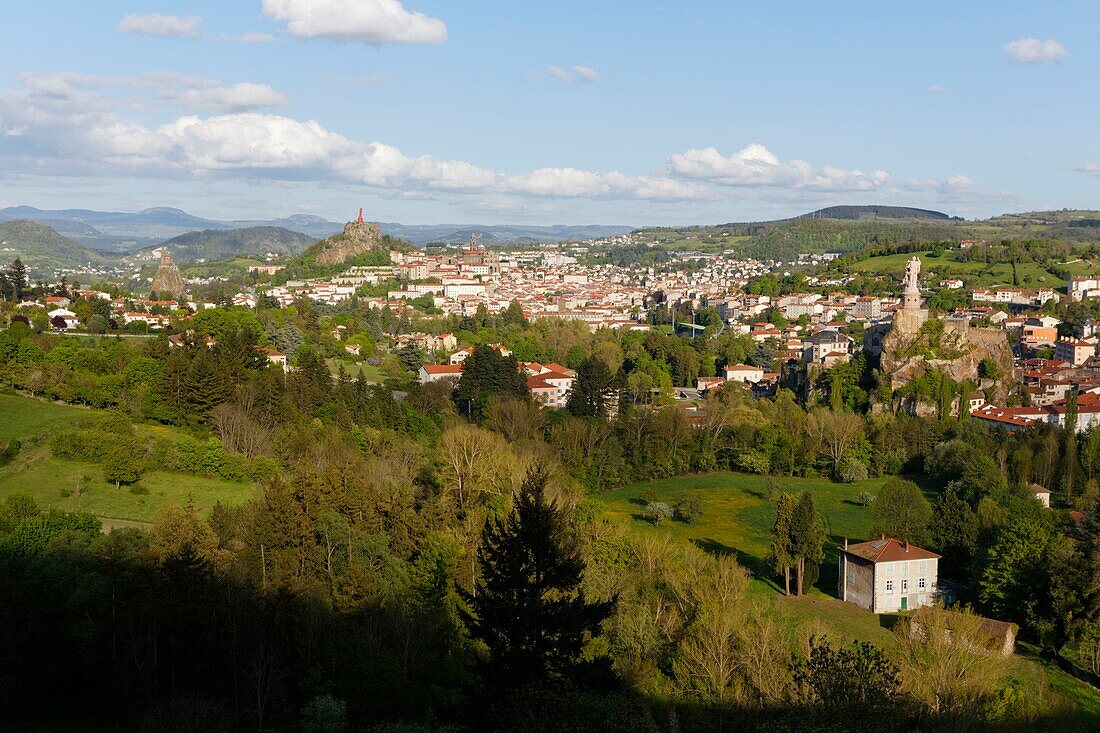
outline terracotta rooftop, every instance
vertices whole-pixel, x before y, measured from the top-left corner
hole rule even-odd
[[[422,366],[427,374],[460,374],[462,371],[462,365],[434,365],[426,364]]]
[[[851,545],[842,550],[875,563],[941,558],[940,555],[908,543],[904,543],[891,537]]]

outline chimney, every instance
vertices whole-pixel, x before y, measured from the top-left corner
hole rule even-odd
[[[844,549],[847,550],[848,548],[848,539],[849,538],[845,537],[844,542]]]
[[[880,540],[884,540],[885,538],[885,534],[884,532],[880,532]]]
[[[906,540],[904,541],[903,542],[903,548],[905,553],[909,553],[909,544],[907,540]]]

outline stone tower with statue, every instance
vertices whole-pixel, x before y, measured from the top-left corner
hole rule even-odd
[[[1004,331],[1000,329],[975,327],[966,318],[932,319],[928,310],[923,307],[919,286],[921,263],[918,257],[913,257],[907,262],[903,279],[902,307],[895,311],[892,320],[878,350],[882,374],[891,390],[896,390],[930,370],[938,370],[958,383],[968,383],[986,392],[990,401],[1003,400],[1006,396],[1007,382],[980,379],[978,367],[982,360],[989,359],[995,363],[1000,374],[1012,374],[1012,354]],[[911,400],[902,409],[920,414],[922,409],[932,409]]]

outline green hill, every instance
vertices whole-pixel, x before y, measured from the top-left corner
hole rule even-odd
[[[868,205],[846,206],[842,205],[823,208],[798,218],[818,218],[844,220],[882,219],[900,219],[945,220],[959,219],[937,211],[908,207],[894,206]]]
[[[40,274],[60,269],[70,269],[87,266],[103,266],[111,261],[104,255],[61,235],[50,226],[27,220],[15,220],[0,223],[0,260],[6,264],[18,256],[32,274]]]
[[[271,226],[258,226],[227,230],[207,229],[183,234],[163,242],[157,247],[166,247],[177,262],[191,262],[197,260],[213,260],[246,255],[263,255],[269,253],[280,255],[293,255],[302,252],[315,241],[313,237],[281,227]]]

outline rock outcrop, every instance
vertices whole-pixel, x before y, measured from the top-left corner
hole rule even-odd
[[[379,224],[359,220],[348,222],[345,226],[343,233],[334,236],[315,245],[315,261],[319,264],[339,264],[351,258],[375,248],[383,248],[382,237]]]
[[[929,370],[937,369],[957,382],[969,381],[987,390],[992,390],[991,398],[1002,403],[1007,396],[1007,386],[1012,374],[1013,366],[1012,353],[1004,332],[1000,329],[971,326],[967,320],[931,320],[914,315],[925,311],[900,311],[895,314],[893,325],[882,341],[881,370],[892,389],[896,390]],[[995,380],[982,380],[979,376],[979,364],[986,359],[992,360],[1001,379]]]
[[[167,251],[164,251],[161,256],[160,263],[153,280],[151,290],[155,293],[169,293],[175,298],[179,298],[184,292],[186,288],[180,270]]]

